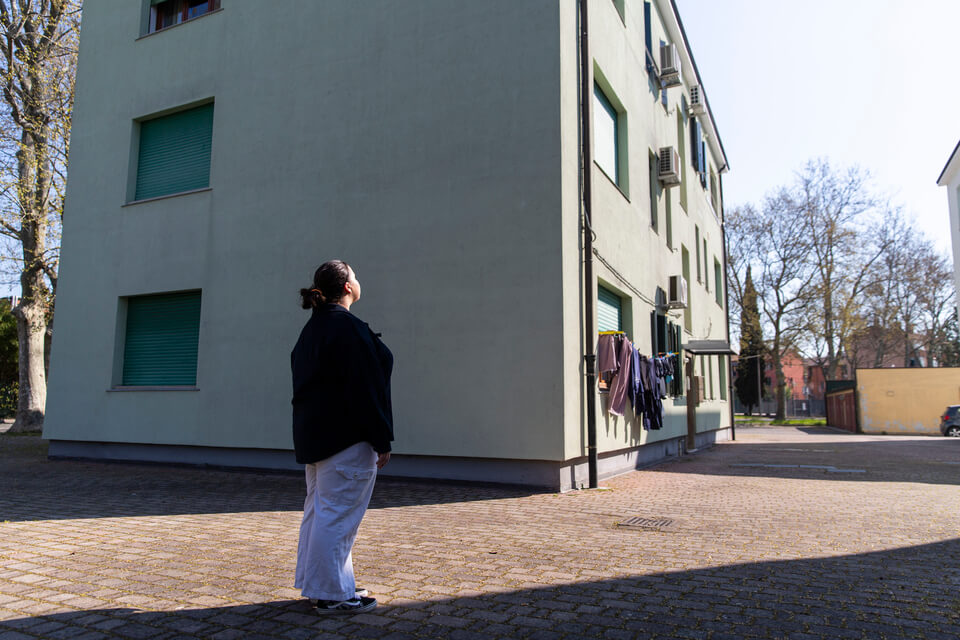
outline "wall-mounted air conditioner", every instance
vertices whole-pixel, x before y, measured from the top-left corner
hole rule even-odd
[[[672,309],[685,309],[687,306],[687,284],[683,276],[676,275],[669,278],[668,307]]]
[[[673,44],[662,44],[660,50],[660,67],[661,75],[660,77],[663,87],[669,87],[681,85],[681,63],[678,48]]]
[[[690,88],[690,109],[693,114],[698,115],[705,114],[706,110],[705,96],[700,85],[695,85]]]
[[[675,148],[671,147],[663,147],[659,149],[658,162],[658,179],[666,186],[672,186],[679,185],[681,180],[681,168],[679,155]]]

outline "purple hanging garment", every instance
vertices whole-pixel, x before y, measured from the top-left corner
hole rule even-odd
[[[623,338],[618,350],[617,359],[621,366],[611,382],[610,386],[608,412],[618,416],[623,416],[627,398],[627,390],[632,384],[632,355],[633,347],[629,339]]]

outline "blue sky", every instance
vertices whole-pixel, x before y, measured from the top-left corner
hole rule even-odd
[[[937,178],[960,137],[960,69],[957,30],[960,25],[960,0],[808,0],[802,3],[777,0],[676,0],[732,170],[724,176],[725,204],[759,203],[767,192],[789,181],[808,159],[821,156],[840,166],[858,165],[871,171],[877,191],[887,194],[915,219],[918,227],[946,254],[951,251],[946,189],[936,186]]]

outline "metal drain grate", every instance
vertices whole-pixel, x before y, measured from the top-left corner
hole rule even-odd
[[[645,517],[638,516],[629,518],[617,523],[617,527],[633,528],[649,530],[660,530],[672,528],[676,525],[676,520],[670,518],[660,517]]]

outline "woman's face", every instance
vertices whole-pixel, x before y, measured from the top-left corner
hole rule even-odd
[[[352,268],[348,267],[349,277],[345,286],[349,286],[349,292],[352,297],[353,303],[360,299],[361,291],[361,287]]]

